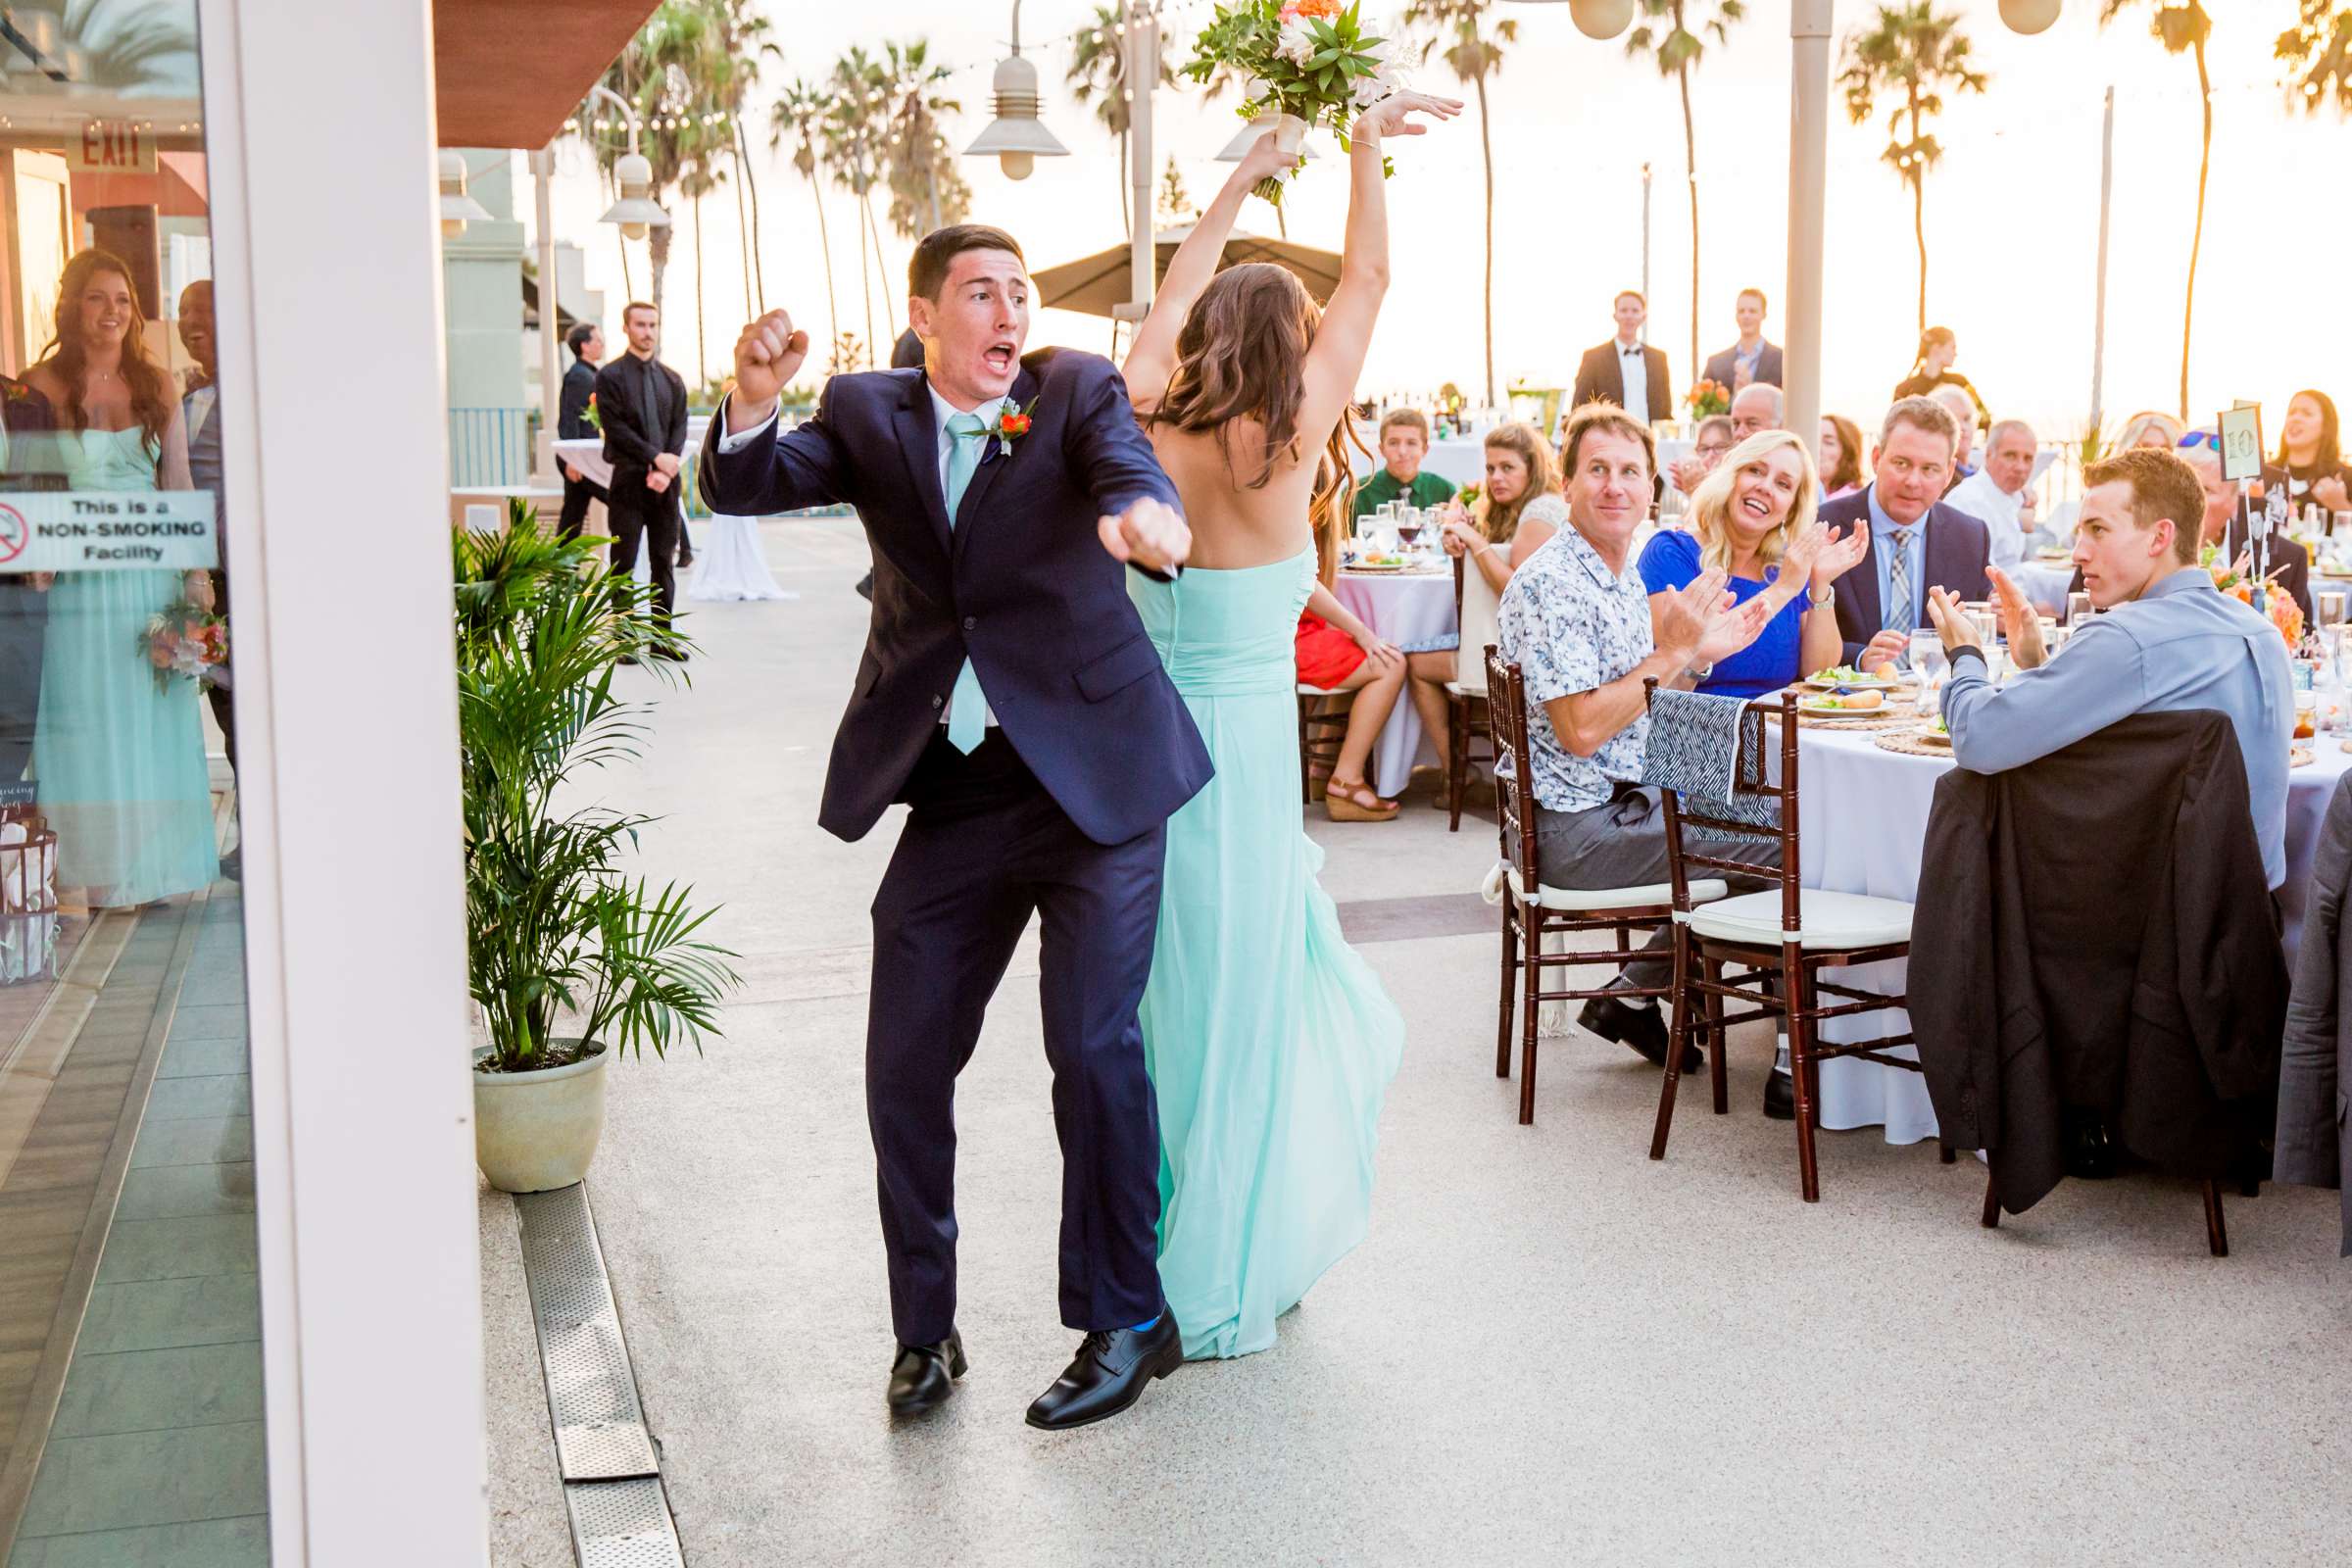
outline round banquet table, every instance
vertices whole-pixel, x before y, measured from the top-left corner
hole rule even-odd
[[[1925,838],[1936,784],[1954,765],[1949,760],[1891,753],[1877,747],[1868,732],[1808,728],[1800,732],[1800,838],[1805,886],[1917,902]],[[1884,1125],[1888,1144],[1909,1144],[1936,1136],[1936,1120],[1921,1074],[1849,1057],[1821,1063],[1821,1126],[1832,1130]],[[2320,829],[2337,782],[2352,762],[2335,736],[2301,743],[2315,752],[2315,761],[2290,771],[2285,838],[2286,879],[2279,892],[2290,971],[2299,939]],[[1909,1029],[1907,1014],[1890,1010],[1827,1021],[1822,1029],[1829,1040],[1860,1040]],[[1905,963],[1895,960],[1853,967],[1839,977],[1859,989],[1895,993],[1903,986]],[[1916,1057],[1915,1049],[1904,1045],[1888,1053]]]
[[[1406,654],[1455,649],[1460,641],[1450,564],[1436,568],[1386,573],[1338,572],[1333,589],[1335,597],[1378,635]],[[1372,788],[1381,796],[1394,799],[1407,786],[1413,765],[1425,759],[1433,766],[1437,760],[1434,742],[1426,736],[1408,693],[1400,695],[1376,743],[1370,768]]]

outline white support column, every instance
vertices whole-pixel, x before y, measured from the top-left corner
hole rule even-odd
[[[563,372],[560,293],[552,214],[552,187],[555,172],[555,155],[552,143],[529,154],[535,188],[536,246],[539,280],[543,425],[534,455],[534,479],[541,485],[558,484],[559,470],[552,450],[559,433],[561,389]]]
[[[1822,403],[1823,276],[1826,216],[1826,152],[1834,0],[1791,0],[1791,79],[1788,241],[1786,386],[1788,427],[1811,442],[1818,429]]]
[[[1146,0],[1135,0],[1128,8],[1126,78],[1130,99],[1129,110],[1132,199],[1130,304],[1135,307],[1132,319],[1139,325],[1154,295],[1155,272],[1152,164],[1152,124],[1158,58],[1158,25]]]
[[[272,1563],[279,1568],[468,1568],[488,1559],[476,1204],[466,1044],[440,261],[438,256],[431,19],[425,0],[320,6],[317,0],[200,0],[230,572],[234,575],[243,874]],[[364,382],[332,350],[368,322],[399,325],[371,333]]]

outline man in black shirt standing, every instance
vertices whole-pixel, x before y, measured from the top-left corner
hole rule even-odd
[[[599,324],[577,321],[565,338],[574,360],[564,375],[560,398],[558,436],[562,440],[588,439],[600,433],[588,416],[588,409],[596,388],[599,365],[606,351]],[[606,500],[604,489],[568,464],[562,464],[564,495],[560,517],[560,534],[566,538],[575,537],[582,531],[590,500]]]
[[[651,567],[660,617],[666,627],[675,604],[674,562],[682,529],[678,476],[687,431],[687,392],[681,376],[657,360],[660,315],[653,305],[640,302],[628,304],[622,317],[629,350],[597,373],[596,392],[606,455],[613,469],[606,500],[613,530],[612,569],[625,575],[633,572],[641,540],[650,535]],[[685,655],[673,646],[661,656],[681,661]]]

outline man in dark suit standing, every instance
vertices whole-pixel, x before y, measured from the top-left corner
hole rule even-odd
[[[1136,421],[1119,372],[1102,357],[1061,348],[1022,359],[1032,293],[1018,244],[999,228],[959,223],[926,235],[909,264],[909,315],[926,348],[925,368],[833,375],[811,419],[778,434],[777,394],[804,363],[808,338],[779,310],[747,326],[735,349],[736,384],[706,434],[699,483],[713,512],[756,516],[843,502],[858,510],[876,559],[872,624],[826,777],[820,824],[847,841],[862,838],[894,801],[911,808],[876,900],[865,1079],[898,1350],[887,1389],[893,1414],[914,1414],[945,1401],[966,1364],[956,1325],[954,1094],[993,994],[1033,913],[1043,917],[1043,1026],[1063,1165],[1059,1303],[1064,1324],[1086,1336],[1069,1369],[1029,1408],[1029,1424],[1054,1430],[1116,1415],[1182,1360],[1182,1340],[1156,1276],[1159,1143],[1137,1013],[1156,932],[1167,820],[1211,775],[1206,750],[1125,591],[1125,567],[1171,570],[1191,549],[1175,491]]]
[[[1740,291],[1735,309],[1740,331],[1738,342],[1708,359],[1704,376],[1735,393],[1759,381],[1779,388],[1784,385],[1784,350],[1763,337],[1761,328],[1768,307],[1763,291],[1751,288]]]
[[[1870,542],[1865,561],[1837,579],[1833,589],[1844,662],[1868,671],[1906,655],[1911,631],[1931,625],[1928,590],[1939,587],[1962,601],[1987,600],[1989,537],[1983,520],[1942,503],[1958,445],[1958,427],[1950,413],[1932,399],[1914,396],[1895,403],[1886,416],[1875,456],[1874,482],[1855,494],[1822,505],[1818,517],[1835,530],[1857,524],[1869,530]]]
[[[599,365],[606,351],[599,324],[577,321],[565,338],[574,359],[564,377],[560,396],[559,440],[590,439],[600,433],[587,416],[596,389]],[[607,500],[604,489],[568,464],[563,464],[564,495],[559,531],[565,538],[576,537],[582,530],[591,500]]]
[[[657,360],[660,318],[656,307],[640,302],[626,306],[623,320],[629,351],[597,373],[595,388],[606,456],[613,466],[606,501],[613,529],[612,569],[625,576],[633,571],[641,540],[649,547],[660,620],[667,627],[675,603],[674,564],[683,523],[677,480],[687,434],[687,397],[682,377]],[[664,643],[658,656],[682,661],[683,650]]]
[[[1647,313],[1643,295],[1629,289],[1618,294],[1613,307],[1618,329],[1614,339],[1585,352],[1574,386],[1570,412],[1593,401],[1613,402],[1646,423],[1673,417],[1674,404],[1667,359],[1663,351],[1643,344],[1639,337]]]

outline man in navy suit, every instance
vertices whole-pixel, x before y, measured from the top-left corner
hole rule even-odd
[[[1784,383],[1784,350],[1763,337],[1761,328],[1767,310],[1767,300],[1761,289],[1742,289],[1735,304],[1740,335],[1735,344],[1707,360],[1704,376],[1734,393],[1758,382],[1780,388]]]
[[[1870,530],[1866,560],[1837,579],[1833,589],[1844,662],[1868,670],[1904,656],[1913,630],[1930,625],[1928,591],[1938,587],[1966,602],[1988,599],[1988,534],[1983,521],[1940,501],[1951,478],[1959,434],[1953,416],[1931,398],[1915,397],[1899,400],[1887,411],[1875,457],[1873,483],[1855,494],[1823,504],[1818,516],[1835,529],[1858,524]]]
[[[867,1048],[867,1096],[897,1341],[887,1400],[903,1416],[940,1404],[966,1366],[956,1328],[953,1089],[1032,911],[1043,917],[1043,1029],[1063,1163],[1059,1301],[1065,1325],[1085,1333],[1076,1360],[1029,1409],[1030,1424],[1055,1430],[1114,1415],[1182,1361],[1181,1336],[1161,1298],[1156,1268],[1159,1144],[1137,1011],[1153,954],[1166,821],[1211,775],[1206,751],[1125,592],[1124,570],[1174,571],[1191,548],[1175,491],[1136,422],[1119,372],[1103,358],[1066,349],[1024,358],[1030,285],[1018,244],[1000,229],[961,223],[925,236],[910,262],[909,318],[925,348],[924,368],[833,376],[812,419],[786,433],[773,427],[779,390],[802,366],[808,338],[777,311],[747,326],[735,349],[736,386],[707,436],[700,484],[713,511],[747,516],[848,502],[863,520],[875,558],[872,624],[826,777],[820,823],[845,840],[861,838],[895,801],[911,808],[876,900]]]

